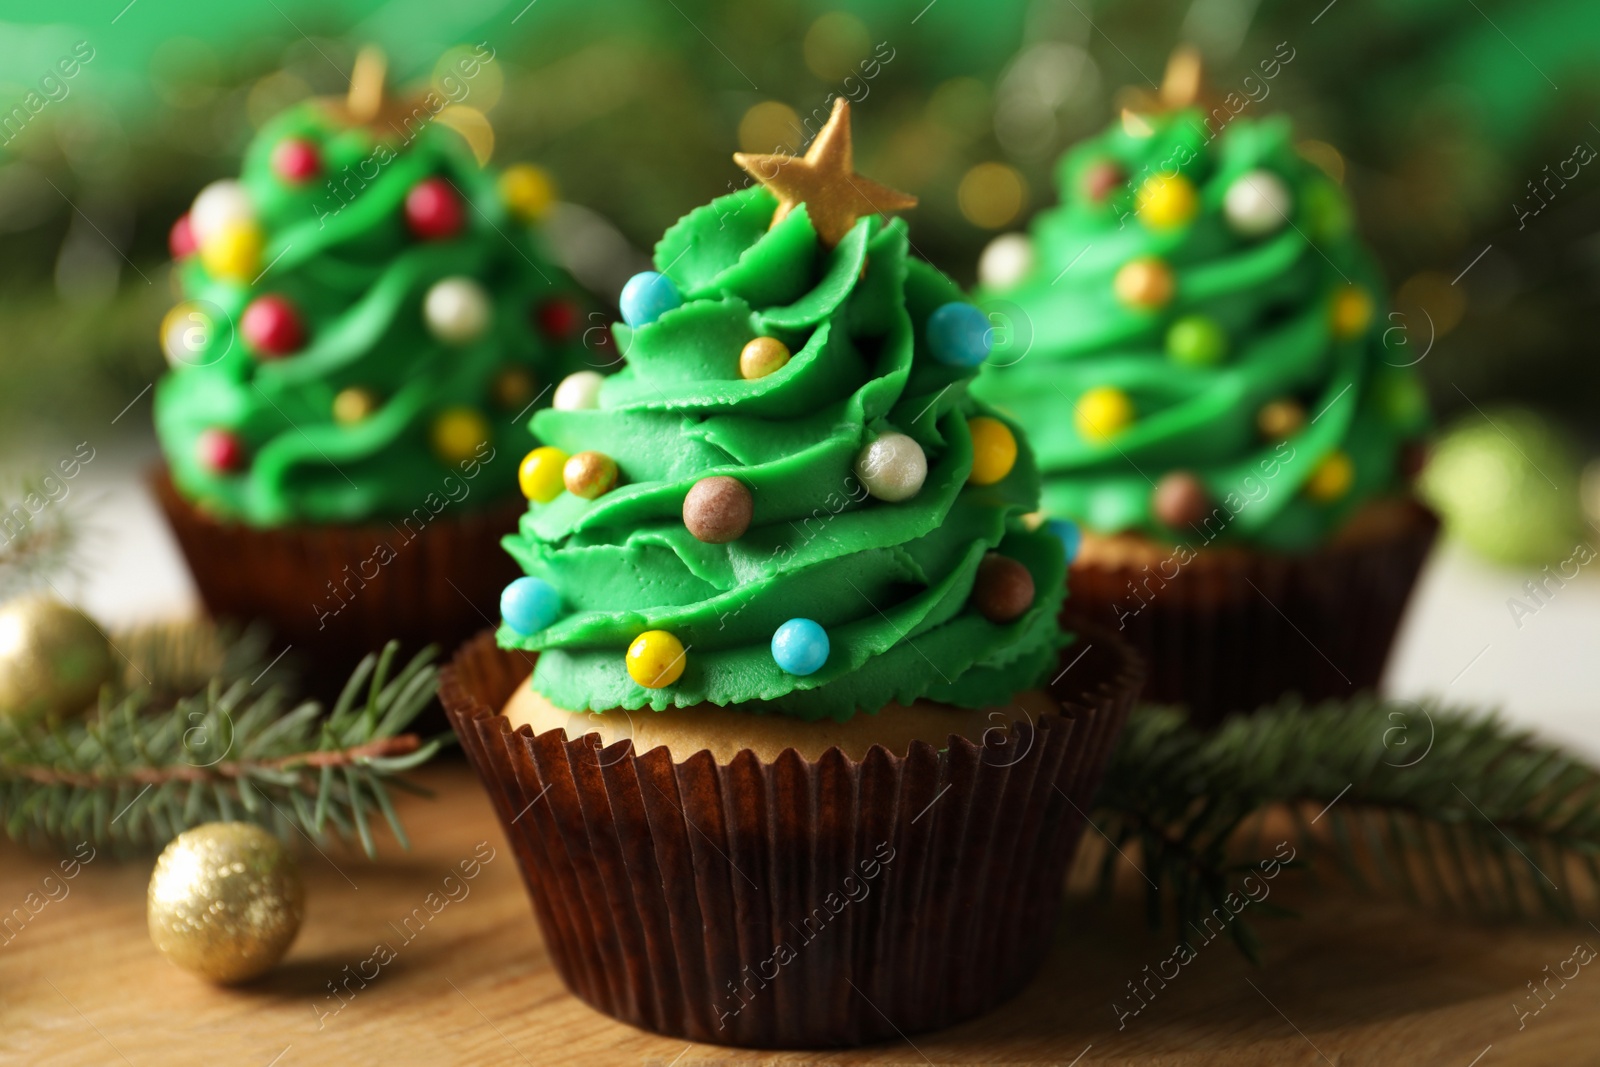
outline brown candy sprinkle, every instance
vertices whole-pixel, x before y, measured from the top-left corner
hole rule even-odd
[[[1192,473],[1185,471],[1174,471],[1162,477],[1157,484],[1153,496],[1153,509],[1157,518],[1168,527],[1179,528],[1201,521],[1212,508],[1210,495],[1201,481]]]
[[[993,622],[1004,623],[1015,620],[1031,607],[1035,598],[1035,587],[1032,575],[1025,566],[1013,559],[991,552],[984,557],[978,567],[971,599],[973,604],[983,616]]]
[[[685,526],[695,538],[705,543],[722,544],[736,540],[747,531],[753,517],[753,498],[749,489],[737,479],[730,476],[711,476],[698,480],[685,495],[682,514]]]

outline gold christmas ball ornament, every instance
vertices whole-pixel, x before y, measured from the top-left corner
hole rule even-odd
[[[45,593],[31,593],[0,605],[0,716],[19,726],[49,716],[64,716],[85,713],[95,705],[101,686],[113,677],[114,665],[108,640],[95,622],[82,612]]]
[[[304,907],[304,891],[299,870],[292,856],[274,836],[256,825],[238,822],[211,823],[187,831],[170,842],[158,858],[148,889],[147,910],[149,933],[156,948],[171,962],[213,982],[226,984],[246,981],[267,971],[283,957],[300,928]]]

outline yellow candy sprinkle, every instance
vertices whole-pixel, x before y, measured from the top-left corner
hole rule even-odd
[[[488,441],[491,433],[488,423],[480,413],[473,408],[458,407],[447,409],[436,418],[431,429],[431,442],[436,453],[447,463],[458,463],[475,457],[481,445]]]
[[[1108,386],[1091,388],[1079,398],[1074,414],[1075,425],[1081,437],[1087,441],[1098,443],[1105,442],[1131,425],[1135,417],[1135,410],[1129,397],[1121,390]]]
[[[1338,290],[1334,296],[1331,308],[1331,325],[1335,336],[1344,339],[1354,338],[1362,334],[1371,322],[1373,311],[1372,297],[1362,288],[1355,286],[1345,286]]]
[[[564,490],[563,470],[569,458],[568,454],[556,447],[544,446],[530,451],[520,463],[518,476],[520,488],[526,498],[539,503],[548,503]]]
[[[658,689],[671,685],[681,677],[686,664],[686,654],[682,643],[671,633],[661,630],[652,630],[639,635],[629,646],[626,656],[626,666],[631,679],[645,688]]]
[[[1198,210],[1198,198],[1194,187],[1190,181],[1180,175],[1167,176],[1158,174],[1146,179],[1136,195],[1136,213],[1145,224],[1153,229],[1168,229],[1183,225],[1192,220]]]
[[[508,208],[515,217],[524,222],[532,222],[543,216],[555,199],[556,193],[554,182],[546,171],[532,164],[520,163],[508,167],[502,174],[499,181],[500,192]]]
[[[1342,497],[1350,490],[1354,476],[1354,468],[1350,459],[1344,452],[1334,451],[1322,460],[1306,483],[1306,493],[1314,499],[1323,502],[1332,502]]]
[[[201,257],[204,265],[211,274],[220,278],[248,282],[254,279],[260,270],[260,262],[264,241],[260,228],[252,222],[236,221],[227,224],[201,248]]]
[[[370,416],[378,408],[378,399],[372,391],[358,387],[349,387],[340,391],[334,398],[332,412],[336,421],[346,425],[359,422]]]
[[[1016,439],[1009,427],[997,419],[987,416],[978,416],[967,421],[973,447],[973,462],[968,481],[981,486],[994,484],[1006,477],[1014,467],[1018,452]]]

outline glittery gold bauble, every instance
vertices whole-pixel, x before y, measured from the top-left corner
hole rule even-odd
[[[303,917],[304,891],[297,865],[282,844],[268,832],[250,823],[211,823],[186,831],[171,842],[158,858],[148,889],[147,911],[150,936],[157,949],[172,962],[216,983],[242,982],[262,974],[280,960],[296,936]]]
[[[22,595],[0,607],[0,715],[19,725],[44,717],[82,713],[94,706],[101,685],[112,677],[114,667],[108,641],[101,630],[89,617],[46,593]]]

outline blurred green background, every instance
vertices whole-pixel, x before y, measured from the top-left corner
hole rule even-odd
[[[1067,145],[1110,122],[1119,90],[1160,80],[1167,53],[1185,39],[1203,48],[1214,87],[1232,91],[1285,41],[1295,56],[1249,113],[1287,111],[1324,159],[1335,148],[1418,355],[1433,341],[1421,367],[1442,413],[1508,399],[1531,403],[1587,434],[1600,377],[1589,334],[1600,280],[1600,163],[1584,165],[1571,180],[1550,180],[1582,144],[1600,147],[1600,5],[1591,0],[1134,0],[539,0],[504,4],[470,0],[243,0],[229,4],[63,0],[0,14],[0,444],[39,428],[103,427],[163,370],[156,325],[174,300],[166,264],[166,231],[205,182],[236,172],[239,153],[265,118],[305,95],[342,93],[358,46],[380,44],[400,86],[422,85],[460,48],[486,42],[496,57],[466,103],[486,110],[495,134],[494,162],[529,159],[553,173],[565,199],[607,218],[635,249],[645,249],[680,214],[743,181],[729,153],[804,145],[804,116],[825,114],[830,93],[855,100],[858,168],[923,199],[911,218],[917,249],[966,283],[985,244],[1055,201],[1051,164]],[[148,396],[131,408],[123,424],[148,427]],[[618,274],[635,262],[618,243],[611,254]]]

